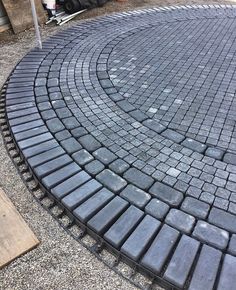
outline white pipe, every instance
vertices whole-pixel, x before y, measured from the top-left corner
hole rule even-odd
[[[34,0],[30,0],[31,3],[32,13],[34,24],[35,29],[36,37],[38,44],[39,48],[42,49],[42,44],[41,37],[39,29],[38,20],[36,11],[35,4]]]

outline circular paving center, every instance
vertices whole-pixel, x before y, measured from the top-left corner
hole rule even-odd
[[[235,111],[236,107],[235,88],[235,50],[236,24],[234,19],[203,19],[161,24],[148,28],[123,39],[117,43],[108,59],[109,76],[117,90],[121,94],[138,109],[159,121],[164,125],[185,134],[190,137],[209,144],[226,149],[230,148],[235,150],[236,131],[235,126]]]
[[[235,93],[236,9],[231,6],[219,6],[205,7],[192,7],[153,9],[117,14],[82,23],[56,35],[45,42],[42,50],[35,49],[29,52],[15,68],[8,80],[5,94],[7,123],[18,148],[39,183],[49,195],[66,210],[75,221],[89,228],[92,233],[111,248],[118,250],[123,258],[131,260],[154,277],[162,279],[164,285],[186,289],[234,289],[236,282],[236,143],[235,119],[236,103]]]

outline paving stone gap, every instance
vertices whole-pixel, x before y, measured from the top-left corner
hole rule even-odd
[[[206,290],[235,289],[236,281],[236,130],[235,121],[236,101],[235,58],[236,43],[232,40],[236,38],[236,5],[191,5],[165,8],[154,8],[105,16],[85,22],[61,32],[45,41],[42,50],[32,49],[17,65],[9,78],[4,95],[7,123],[20,152],[38,181],[55,200],[61,204],[75,221],[83,224],[124,257],[140,265],[155,277],[161,278],[165,286],[170,285],[175,289]]]

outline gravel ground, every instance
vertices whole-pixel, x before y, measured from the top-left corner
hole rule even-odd
[[[4,147],[2,138],[0,136],[0,185],[6,192],[18,210],[30,226],[37,236],[41,243],[38,247],[18,259],[0,271],[0,289],[12,290],[17,289],[23,290],[28,289],[65,289],[83,289],[137,289],[131,285],[100,262],[83,247],[69,236],[46,211],[42,209],[33,198],[22,182],[16,170],[8,156]],[[31,48],[35,45],[34,38],[34,31],[30,30],[14,36],[10,31],[0,34],[0,66],[1,70],[0,79],[0,87],[1,87],[16,64],[27,52]],[[133,9],[139,7],[147,7],[155,5],[186,4],[187,1],[155,0],[128,0],[124,2],[109,1],[104,7],[86,12],[75,20],[68,23],[61,27],[56,26],[52,24],[41,29],[43,39],[51,35],[76,23],[81,19],[85,19],[112,12]],[[199,0],[197,1],[188,1],[187,3],[206,3],[205,1]]]

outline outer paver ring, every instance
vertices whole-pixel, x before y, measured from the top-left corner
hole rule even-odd
[[[233,27],[236,23],[236,8],[232,6],[209,6],[174,7],[150,9],[112,15],[85,22],[56,35],[45,42],[43,50],[34,49],[26,55],[11,74],[6,88],[6,116],[10,130],[20,153],[24,158],[41,186],[67,211],[70,217],[85,225],[101,239],[105,241],[127,258],[178,288],[201,289],[233,289],[236,282],[236,188],[235,121],[233,113],[235,108],[234,53],[235,44]],[[187,118],[192,117],[189,128],[193,129],[197,119],[197,111],[186,107],[186,101],[193,102],[199,98],[190,96],[199,87],[211,102],[198,107],[206,123],[212,120],[212,106],[218,110],[212,125],[222,132],[216,143],[199,142],[200,134],[188,135],[190,130],[183,136],[174,125],[184,109]],[[204,55],[211,53],[211,47],[214,53],[204,60],[204,68],[210,63],[213,71],[217,70],[212,81],[220,82],[220,92],[225,91],[223,101],[215,91],[201,80],[201,74],[191,78]],[[194,38],[196,33],[204,38],[205,32],[210,46],[206,52]],[[224,32],[222,39],[208,35],[210,23],[214,23],[215,33]],[[179,61],[183,65],[178,72],[184,76],[179,80],[176,71],[172,72],[170,67],[175,67]],[[187,38],[191,43],[188,58],[179,43],[188,44]],[[176,115],[172,122],[168,117],[168,112],[163,113],[166,105]],[[191,85],[178,85],[190,75]],[[181,102],[181,95],[187,92],[186,97],[175,111],[176,101]],[[181,37],[176,31],[184,32],[185,38]],[[230,108],[224,102],[224,98],[231,103]],[[158,58],[164,61],[155,67]],[[179,90],[179,96],[169,93]],[[163,117],[158,117],[158,105]],[[209,71],[208,82],[213,77]],[[145,44],[149,50],[144,52]],[[152,38],[158,33],[158,39]],[[213,125],[219,121],[221,125]],[[210,139],[216,139],[217,134]]]

